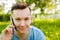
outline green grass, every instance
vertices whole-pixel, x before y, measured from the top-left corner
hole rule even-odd
[[[6,26],[10,23],[8,22],[0,22],[0,34],[5,27],[6,29]]]
[[[32,25],[33,25],[42,30],[45,35],[46,39],[47,40],[60,40],[60,19],[37,19],[39,18],[35,19],[32,21]]]
[[[46,40],[60,40],[60,19],[35,19],[33,20],[31,25],[33,25],[40,29],[41,30],[42,30],[45,36]],[[0,34],[1,32],[9,23],[10,22],[0,22]]]

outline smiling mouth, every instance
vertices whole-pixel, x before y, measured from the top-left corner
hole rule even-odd
[[[24,30],[26,29],[24,28],[20,27],[22,28],[18,28],[23,31]]]

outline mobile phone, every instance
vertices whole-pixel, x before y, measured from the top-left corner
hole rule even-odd
[[[14,33],[14,28],[17,32],[16,26],[13,20],[13,18],[10,19],[12,19],[12,23],[14,27],[13,30]]]
[[[12,22],[12,26],[13,24],[14,28],[12,28],[13,35],[14,33],[14,29],[16,29],[15,26],[13,19],[14,18],[11,18]]]
[[[15,25],[13,19],[14,18],[10,18],[12,19],[12,23],[14,27]]]

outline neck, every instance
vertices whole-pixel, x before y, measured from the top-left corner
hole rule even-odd
[[[25,40],[28,34],[28,30],[26,33],[20,33],[15,30],[14,32],[17,37],[21,40]]]

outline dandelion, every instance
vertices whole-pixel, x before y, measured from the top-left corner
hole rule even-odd
[[[58,36],[59,33],[57,32],[54,34]]]
[[[54,36],[53,35],[51,31],[50,33],[50,37]]]
[[[49,37],[46,37],[46,40],[50,40]]]
[[[44,32],[47,34],[48,34],[48,32]]]
[[[51,31],[50,34],[52,33]]]

